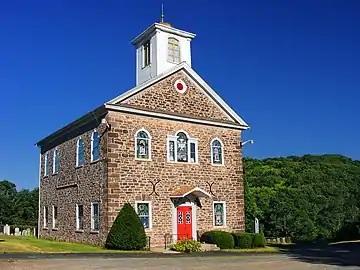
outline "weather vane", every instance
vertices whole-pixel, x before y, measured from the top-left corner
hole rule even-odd
[[[161,4],[161,22],[164,22],[164,6],[165,5]]]

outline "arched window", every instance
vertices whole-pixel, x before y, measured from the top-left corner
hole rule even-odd
[[[169,135],[168,138],[168,161],[173,162],[184,162],[197,163],[198,157],[197,158],[198,153],[197,146],[197,140],[193,138],[191,138],[187,135],[185,131],[179,131],[176,135],[176,136]]]
[[[54,174],[58,173],[59,167],[59,161],[58,150],[59,149],[55,148],[53,154],[53,174]]]
[[[91,161],[95,161],[99,159],[99,134],[96,130],[92,132],[91,149]]]
[[[216,138],[211,141],[211,160],[212,164],[219,165],[223,164],[223,146],[222,142],[218,139]]]
[[[140,129],[142,130],[137,131],[135,135],[135,148],[136,158],[141,159],[151,159],[151,137],[148,132],[144,129]]]
[[[84,163],[84,143],[82,138],[79,138],[77,142],[77,146],[76,159],[76,166],[82,166]]]
[[[44,176],[48,176],[49,174],[49,153],[48,151],[45,155],[44,162]]]
[[[180,162],[187,162],[188,160],[188,138],[184,132],[179,132],[177,135],[177,161]]]
[[[180,50],[179,41],[176,39],[171,37],[169,38],[168,39],[168,61],[176,64],[180,63]]]

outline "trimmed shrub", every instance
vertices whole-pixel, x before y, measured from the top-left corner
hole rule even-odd
[[[216,230],[212,230],[214,231],[209,231],[202,234],[200,241],[203,242],[210,244],[215,244],[221,249],[230,249],[234,248],[234,239],[231,233],[224,231]]]
[[[113,224],[107,237],[105,248],[109,249],[124,250],[139,250],[145,247],[147,242],[147,238],[145,232],[144,227],[139,217],[132,206],[127,202],[120,211]]]
[[[232,234],[234,239],[235,244],[235,248],[243,249],[247,249],[252,248],[253,244],[252,245],[253,239],[253,238],[252,234],[248,233],[234,233]]]
[[[253,236],[252,243],[252,247],[265,247],[266,245],[266,240],[263,232],[258,233],[260,234],[254,234]]]
[[[171,247],[171,249],[176,251],[189,253],[190,252],[198,252],[201,250],[201,246],[200,242],[193,240],[188,239],[184,239],[184,240],[178,242]]]

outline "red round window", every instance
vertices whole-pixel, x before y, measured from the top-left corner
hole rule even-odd
[[[178,83],[177,85],[177,89],[181,91],[183,90],[183,84],[182,83]]]
[[[179,79],[179,80],[176,81],[174,85],[175,88],[178,92],[183,93],[187,90],[187,86],[186,85],[184,81],[183,83],[183,81]]]

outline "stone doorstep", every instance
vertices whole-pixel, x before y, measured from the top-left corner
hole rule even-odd
[[[170,250],[170,247],[169,247],[166,249],[165,250],[164,246],[153,246],[155,247],[151,247],[150,250],[151,252],[162,253],[181,253],[176,251]]]
[[[211,244],[201,243],[201,251],[218,251],[221,249],[215,244]]]

